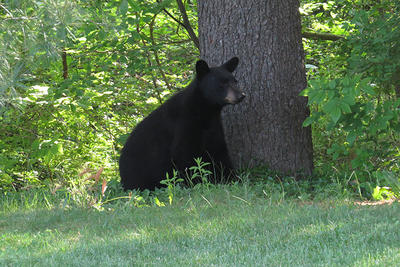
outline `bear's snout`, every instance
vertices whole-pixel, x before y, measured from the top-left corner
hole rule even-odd
[[[240,102],[245,98],[246,94],[238,89],[230,89],[227,94],[225,98],[225,102],[228,104],[236,104]]]

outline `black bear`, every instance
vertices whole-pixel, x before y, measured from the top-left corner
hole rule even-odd
[[[171,178],[173,168],[182,173],[189,167],[194,165],[194,158],[201,157],[204,162],[213,162],[214,166],[218,166],[218,171],[232,172],[232,166],[228,153],[221,121],[221,109],[228,104],[235,104],[241,101],[246,95],[237,87],[237,81],[232,74],[239,62],[238,57],[234,57],[221,66],[210,68],[204,60],[197,61],[195,79],[183,90],[173,96],[139,123],[132,132],[122,150],[119,162],[119,167],[122,185],[124,189],[148,189],[152,190],[156,187],[160,187],[160,181],[165,179],[168,172]]]

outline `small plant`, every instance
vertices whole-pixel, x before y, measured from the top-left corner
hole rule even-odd
[[[209,178],[212,174],[212,171],[208,170],[207,167],[210,163],[202,161],[202,158],[195,158],[195,165],[189,168],[186,174],[186,179],[188,184],[193,187],[195,184],[200,183],[204,185],[208,188],[210,184]],[[184,182],[184,179],[179,177],[179,172],[173,169],[172,177],[170,177],[169,173],[166,173],[166,178],[159,183],[161,184],[167,186],[167,192],[170,206],[172,205],[174,196],[176,191],[176,187],[178,183]],[[163,203],[158,200],[159,199],[154,199],[156,205],[161,207]]]
[[[134,206],[141,206],[143,201],[139,196],[132,197],[132,192],[127,195],[121,191],[120,183],[114,180],[108,181],[104,178],[101,178],[104,168],[103,166],[97,170],[93,170],[89,168],[85,168],[81,173],[79,173],[77,178],[69,179],[65,185],[57,184],[55,186],[50,193],[54,195],[58,191],[65,191],[65,196],[62,202],[62,207],[64,208],[72,206],[77,206],[89,208],[94,208],[101,211],[106,203],[107,204],[116,200],[125,199],[132,200]]]
[[[392,172],[384,171],[376,171],[374,174],[378,182],[378,184],[382,185],[383,184],[385,186],[381,186],[377,185],[374,189],[372,195],[373,198],[377,200],[386,200],[399,199],[400,197],[400,177],[396,177],[396,174]]]
[[[373,191],[372,195],[374,199],[379,200],[390,200],[395,198],[395,196],[393,192],[390,187],[384,187],[376,186]]]
[[[183,179],[178,177],[178,171],[174,170],[173,169],[173,174],[171,178],[169,178],[169,174],[167,172],[166,175],[166,179],[160,181],[160,184],[166,185],[168,194],[169,204],[172,205],[174,194],[175,196],[175,191],[177,183],[183,182]],[[159,207],[158,203],[159,201],[156,197],[155,202]]]
[[[210,183],[208,178],[212,175],[212,171],[208,170],[207,167],[211,163],[207,162],[203,162],[201,157],[199,158],[194,158],[196,165],[189,168],[191,172],[190,179],[189,179],[192,184],[196,183],[197,181],[201,181],[200,182],[208,187]]]

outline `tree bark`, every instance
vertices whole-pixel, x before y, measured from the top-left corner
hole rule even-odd
[[[240,104],[226,108],[223,114],[224,128],[228,146],[233,163],[237,167],[251,167],[259,165],[266,165],[275,170],[288,174],[296,174],[300,172],[306,174],[311,174],[313,167],[313,153],[310,127],[303,128],[302,123],[309,114],[309,110],[306,105],[307,99],[298,95],[306,86],[306,81],[300,17],[298,0],[198,0],[199,28],[199,34],[201,57],[212,65],[218,65],[234,56],[239,56],[240,62],[235,75],[247,94],[245,100]]]

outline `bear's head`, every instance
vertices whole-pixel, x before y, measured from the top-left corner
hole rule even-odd
[[[197,61],[196,66],[196,78],[198,82],[198,88],[208,103],[219,106],[224,106],[228,104],[234,104],[238,103],[244,99],[245,95],[242,90],[238,87],[238,83],[232,73],[236,68],[240,60],[236,57],[234,57],[225,63],[218,67],[214,67],[210,68],[207,63],[203,60]]]

